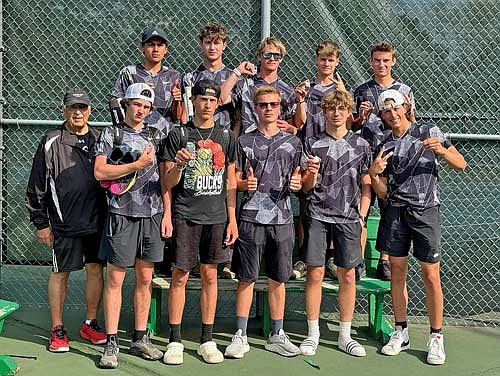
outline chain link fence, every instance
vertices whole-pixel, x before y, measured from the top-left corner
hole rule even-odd
[[[314,51],[320,40],[331,39],[337,41],[342,49],[339,73],[351,89],[370,79],[369,50],[374,41],[388,39],[398,48],[395,76],[411,86],[415,94],[418,119],[435,123],[450,134],[479,134],[483,137],[451,138],[470,164],[465,172],[455,172],[443,165],[441,170],[443,252],[442,275],[446,301],[445,312],[447,323],[500,326],[500,142],[494,139],[500,132],[500,86],[500,4],[493,0],[375,0],[370,2],[310,1],[294,1],[274,0],[271,9],[271,34],[284,40],[288,53],[282,64],[280,76],[292,85],[315,75]],[[199,28],[208,21],[223,22],[229,30],[229,38],[224,60],[229,67],[234,67],[245,58],[256,62],[255,51],[261,36],[261,1],[216,1],[201,5],[193,0],[146,3],[100,0],[75,2],[58,0],[36,3],[25,0],[2,1],[2,69],[3,119],[54,120],[61,119],[59,107],[65,87],[77,85],[89,91],[93,104],[91,121],[108,122],[107,102],[116,76],[121,67],[142,60],[138,45],[140,31],[147,25],[159,25],[170,36],[166,64],[182,72],[195,69],[202,60],[197,39]],[[3,203],[1,296],[34,306],[46,305],[46,283],[49,273],[50,254],[36,240],[24,206],[24,192],[36,147],[48,125],[22,125],[13,121],[2,124],[3,144],[2,191]],[[425,301],[418,265],[412,260],[409,274],[410,314],[425,320]],[[83,301],[83,284],[78,280],[72,284],[68,307],[79,307]],[[233,311],[233,302],[224,300],[218,311],[230,316]],[[303,300],[295,298],[286,305],[291,310],[303,310]],[[362,301],[357,311],[362,313],[366,306]],[[335,309],[330,304],[322,309]]]

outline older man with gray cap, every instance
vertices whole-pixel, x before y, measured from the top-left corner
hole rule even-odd
[[[164,210],[163,196],[161,192],[159,171],[156,155],[158,143],[158,131],[147,126],[144,121],[151,111],[155,98],[154,89],[143,83],[134,83],[127,88],[122,104],[125,112],[124,122],[104,129],[98,142],[94,173],[98,181],[107,181],[126,180],[130,175],[134,176],[135,184],[127,183],[128,190],[119,192],[112,190],[108,191],[108,214],[106,219],[105,230],[101,245],[100,256],[107,260],[107,276],[104,291],[104,300],[107,340],[105,349],[99,364],[101,368],[116,368],[118,364],[118,328],[122,298],[122,287],[127,267],[135,267],[136,284],[134,295],[135,329],[130,347],[130,353],[149,360],[158,360],[164,355],[152,344],[146,328],[151,296],[151,287],[154,262],[162,262],[164,245],[161,239],[160,232]]]
[[[25,201],[30,215],[30,220],[37,229],[36,236],[41,243],[52,248],[52,271],[48,285],[48,294],[52,323],[48,349],[52,352],[67,352],[70,348],[69,340],[63,324],[63,312],[68,279],[71,272],[85,268],[87,277],[86,288],[86,320],[82,323],[80,334],[83,338],[95,344],[102,344],[107,340],[104,332],[99,328],[96,319],[102,293],[103,277],[102,272],[103,262],[98,259],[100,236],[100,210],[104,205],[104,196],[93,174],[92,167],[92,157],[99,132],[87,125],[91,111],[89,98],[86,92],[78,88],[67,89],[63,99],[62,111],[66,120],[59,129],[48,131],[43,137],[39,145],[34,158],[27,188]]]

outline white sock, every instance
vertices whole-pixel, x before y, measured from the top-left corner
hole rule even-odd
[[[339,330],[338,347],[342,350],[351,355],[361,357],[366,356],[366,352],[363,346],[356,341],[351,338],[351,322],[340,322],[339,325],[340,329]]]
[[[339,325],[339,337],[338,342],[346,343],[347,342],[351,339],[351,322],[340,322]]]
[[[308,337],[317,339],[319,341],[320,334],[319,327],[319,320],[317,319],[315,320],[307,320],[308,330]]]
[[[86,319],[85,322],[86,325],[90,325],[90,324],[92,320],[90,320]]]
[[[319,342],[319,338],[320,334],[319,329],[319,320],[318,319],[314,320],[307,320],[308,328],[308,337],[300,344],[300,349],[303,355],[310,356],[315,355]]]

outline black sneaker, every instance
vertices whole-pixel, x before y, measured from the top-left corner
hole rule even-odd
[[[390,281],[391,277],[390,261],[388,260],[379,260],[377,265],[376,274],[376,278],[377,278],[384,281]]]
[[[307,272],[307,267],[305,263],[301,261],[297,261],[294,265],[291,277],[291,279],[297,279],[305,276]]]
[[[145,334],[142,338],[136,341],[131,341],[130,350],[130,354],[138,356],[148,360],[157,360],[163,358],[163,353],[157,348],[153,345],[149,336],[149,335]]]
[[[337,267],[334,263],[334,259],[333,257],[329,257],[326,263],[325,270],[325,272],[326,276],[332,279],[338,280],[337,271]]]
[[[362,277],[366,276],[366,267],[364,263],[361,263],[355,267],[355,277],[356,281],[359,281]]]

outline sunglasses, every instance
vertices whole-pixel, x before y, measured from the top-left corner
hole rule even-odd
[[[280,53],[276,53],[265,51],[263,52],[262,53],[262,57],[267,60],[267,59],[271,59],[271,57],[275,60],[281,60],[282,58],[282,54]]]
[[[255,105],[262,109],[264,109],[268,108],[269,105],[274,109],[278,108],[280,106],[280,102],[259,102]]]

